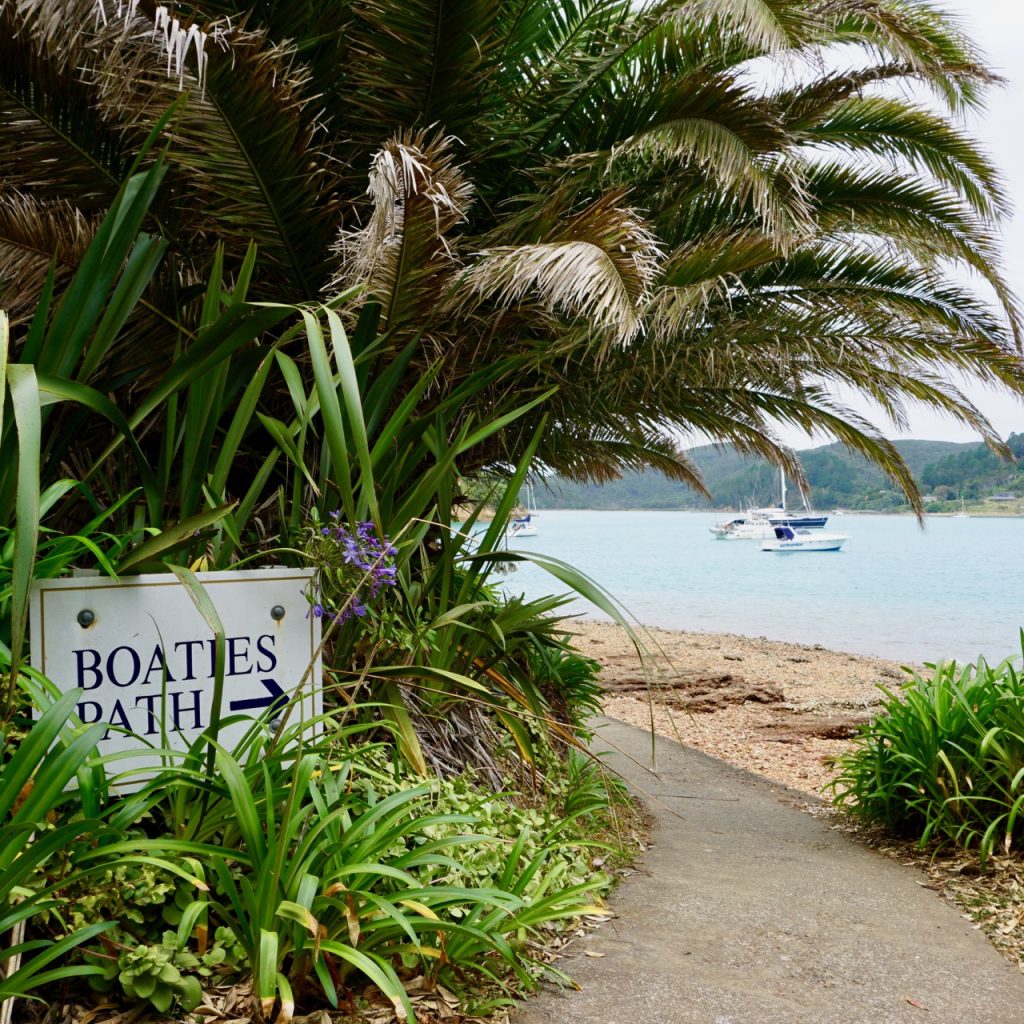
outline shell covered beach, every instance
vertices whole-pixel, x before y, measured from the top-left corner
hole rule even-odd
[[[656,732],[789,786],[817,795],[829,776],[825,761],[847,749],[856,727],[870,715],[881,695],[877,685],[896,686],[906,675],[899,662],[828,650],[818,645],[793,644],[721,633],[682,632],[655,628],[640,630],[639,637],[646,650],[643,664],[627,631],[616,625],[581,620],[573,625],[578,648],[601,664],[601,681],[606,691],[604,706],[606,714],[646,729],[653,724]]]

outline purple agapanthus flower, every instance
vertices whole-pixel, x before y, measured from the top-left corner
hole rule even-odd
[[[383,589],[397,585],[397,567],[392,563],[398,551],[388,538],[379,536],[372,521],[359,521],[352,530],[341,519],[340,511],[329,512],[333,523],[312,528],[311,533],[337,552],[332,556],[329,548],[315,546],[323,560],[325,574],[319,579],[311,596],[311,614],[316,618],[341,623],[368,615],[370,603],[378,597]]]
[[[341,542],[344,559],[350,564],[356,565],[362,568],[367,568],[360,556],[362,552],[359,544],[356,538],[347,534]]]

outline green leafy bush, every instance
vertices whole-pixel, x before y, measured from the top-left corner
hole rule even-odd
[[[991,667],[982,658],[975,664],[940,663],[925,676],[914,672],[897,692],[882,688],[886,698],[880,714],[859,733],[854,751],[837,759],[837,775],[832,784],[836,804],[868,822],[880,824],[901,834],[919,837],[922,844],[934,839],[947,839],[967,848],[976,848],[983,861],[998,847],[1008,851],[1022,840],[1024,828],[1024,678],[1012,658]]]
[[[164,752],[172,768],[123,798],[112,797],[93,746],[101,726],[83,731],[72,717],[75,694],[62,701],[43,732],[15,738],[6,776],[0,776],[0,928],[27,921],[30,937],[16,949],[25,959],[0,983],[0,994],[20,993],[75,974],[158,1008],[188,1008],[206,978],[238,966],[252,974],[258,1020],[303,998],[337,1003],[370,981],[394,1001],[397,1010],[410,1013],[403,982],[414,969],[453,986],[471,977],[533,979],[530,946],[538,929],[587,908],[609,880],[592,869],[587,845],[562,817],[562,793],[550,805],[474,787],[467,781],[437,782],[426,774],[442,749],[446,771],[500,772],[514,759],[542,778],[552,742],[576,743],[579,725],[593,702],[592,666],[566,653],[554,612],[564,601],[505,598],[492,581],[504,551],[504,524],[544,431],[534,416],[525,428],[522,458],[502,461],[508,485],[497,485],[495,519],[471,545],[447,523],[459,492],[460,467],[545,396],[511,397],[490,416],[459,417],[499,371],[483,369],[442,400],[426,403],[441,364],[426,369],[411,386],[403,379],[413,349],[378,344],[373,317],[361,318],[350,333],[332,308],[315,311],[246,305],[246,270],[229,293],[216,260],[204,293],[201,323],[172,367],[152,367],[132,387],[107,387],[94,364],[115,344],[118,324],[102,312],[109,304],[124,314],[135,301],[124,258],[138,245],[152,251],[140,275],[156,273],[160,245],[139,232],[163,170],[161,165],[131,179],[105,223],[86,267],[41,302],[27,335],[9,336],[0,313],[0,395],[12,400],[0,426],[0,720],[20,715],[25,692],[38,699],[50,684],[22,664],[31,580],[94,562],[106,574],[170,567],[186,579],[188,570],[232,565],[236,559],[268,558],[267,548],[299,542],[311,513],[327,525],[335,508],[333,559],[294,547],[275,547],[276,558],[327,565],[329,587],[316,594],[321,615],[328,610],[330,683],[349,688],[340,720],[313,743],[285,720],[278,737],[257,722],[241,749],[219,747],[215,729],[186,753]],[[370,729],[388,744],[390,770],[373,775],[349,736]],[[584,579],[556,560],[541,560],[563,583],[576,587]],[[104,931],[104,944],[83,957],[75,948]],[[101,438],[82,458],[77,445],[87,435]],[[21,786],[32,778],[36,787],[16,806]],[[38,831],[30,856],[18,853]]]
[[[47,708],[0,766],[0,936],[14,929],[15,941],[0,947],[0,1001],[41,989],[62,979],[99,973],[99,967],[68,961],[70,951],[113,927],[110,922],[94,921],[83,927],[62,929],[56,938],[32,935],[24,939],[19,931],[43,916],[59,915],[63,903],[53,895],[57,885],[47,877],[47,869],[66,847],[95,830],[100,824],[69,812],[60,813],[64,789],[94,751],[104,727],[91,726],[76,734],[63,734],[78,698],[71,692]],[[0,751],[6,748],[0,733]]]
[[[493,793],[483,789],[468,775],[443,780],[435,777],[387,779],[379,776],[370,787],[382,794],[406,792],[414,788],[428,795],[429,803],[436,820],[422,823],[422,835],[413,842],[458,840],[458,860],[425,864],[414,872],[421,884],[441,884],[485,888],[500,886],[508,865],[509,852],[516,846],[522,866],[539,857],[544,869],[528,882],[520,895],[529,902],[556,876],[569,885],[596,883],[596,891],[607,891],[612,880],[592,866],[592,849],[604,846],[582,836],[574,826],[574,818],[606,808],[609,795],[600,785],[583,807],[571,785],[571,775],[545,777],[543,806],[529,806],[513,792]]]
[[[167,1013],[174,1004],[187,1011],[194,1009],[202,1000],[202,984],[198,975],[209,977],[214,971],[198,957],[178,947],[176,934],[168,931],[160,944],[141,945],[122,951],[114,961],[109,962],[102,976],[91,981],[98,991],[109,991],[116,982],[130,999],[148,1002],[161,1013]]]
[[[343,991],[358,992],[369,980],[392,1000],[398,1012],[412,1013],[401,978],[411,970],[462,991],[471,977],[531,986],[537,973],[530,940],[540,928],[590,909],[611,880],[592,864],[592,840],[581,838],[557,801],[549,807],[528,807],[510,795],[482,791],[469,780],[408,777],[382,744],[341,749],[346,733],[336,730],[297,756],[288,742],[278,747],[257,732],[235,755],[218,749],[215,776],[208,777],[186,757],[127,800],[111,800],[103,814],[126,838],[74,851],[74,869],[139,891],[146,905],[128,906],[113,894],[101,898],[87,888],[64,911],[81,923],[118,914],[122,926],[115,935],[126,947],[92,984],[156,1006],[190,1008],[204,979],[237,967],[250,974],[262,1015],[293,1002],[292,992],[321,990],[324,1002],[337,1007]],[[190,822],[187,828],[172,829],[172,821]],[[173,860],[176,878],[163,873]]]

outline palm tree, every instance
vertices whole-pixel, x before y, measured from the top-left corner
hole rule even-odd
[[[415,348],[410,375],[434,366],[442,394],[464,384],[482,364],[503,370],[464,407],[465,417],[545,395],[538,407],[477,452],[467,470],[514,463],[544,417],[539,462],[574,477],[599,479],[648,464],[697,485],[680,440],[695,433],[794,465],[773,434],[779,420],[833,435],[877,461],[912,495],[914,486],[897,453],[878,431],[832,397],[835,383],[867,394],[899,422],[907,399],[932,405],[975,427],[996,450],[1002,445],[979,410],[949,380],[950,369],[1023,391],[1017,304],[1002,276],[994,233],[1007,204],[997,172],[957,121],[996,80],[950,20],[919,0],[678,0],[637,5],[625,0],[462,0],[454,6],[422,0],[239,4],[207,0],[184,7],[180,24],[204,27],[176,49],[168,18],[151,4],[0,0],[0,281],[14,314],[31,307],[51,258],[70,270],[143,140],[161,127],[171,171],[151,228],[169,240],[168,264],[125,337],[119,368],[166,360],[197,317],[192,294],[220,242],[237,269],[251,238],[261,253],[250,296],[301,303],[356,283],[388,346]],[[957,268],[967,268],[988,285],[985,301],[958,282]]]

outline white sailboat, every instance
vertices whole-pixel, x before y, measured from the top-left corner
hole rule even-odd
[[[526,484],[527,494],[526,515],[519,517],[514,517],[509,520],[506,536],[510,540],[538,536],[538,516],[532,483]]]
[[[804,512],[787,512],[786,507],[786,484],[785,471],[780,468],[780,484],[781,500],[779,506],[772,508],[751,508],[743,515],[714,525],[708,529],[719,540],[763,540],[775,538],[775,527],[782,526],[804,530],[818,530],[824,528],[829,517],[812,511],[804,498]]]

